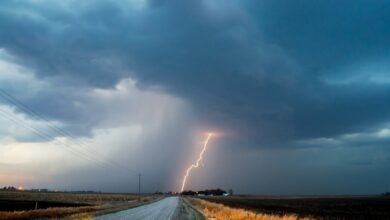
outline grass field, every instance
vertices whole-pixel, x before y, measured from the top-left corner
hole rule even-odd
[[[83,219],[101,214],[117,211],[140,205],[159,199],[161,196],[147,195],[142,195],[140,198],[138,195],[130,194],[89,193],[79,193],[49,192],[45,193],[37,192],[26,192],[20,191],[14,192],[0,191],[0,201],[4,204],[3,209],[7,210],[0,211],[0,219],[51,219],[67,217],[71,219]],[[38,209],[34,211],[36,202],[38,202]],[[26,207],[24,211],[20,209],[21,205]]]
[[[289,215],[295,215],[299,217],[310,217],[318,219],[390,219],[390,197],[381,196],[361,197],[266,197],[244,196],[233,196],[231,197],[202,197],[202,199],[212,202],[222,204],[229,207],[235,208],[239,208],[259,213],[282,216]]]
[[[222,204],[207,201],[202,199],[195,198],[191,198],[187,200],[189,200],[192,205],[202,212],[208,219],[225,220],[312,220],[315,218],[305,217],[298,217],[297,215],[291,214],[278,215],[272,214],[267,214],[245,209],[228,207]]]
[[[53,202],[76,203],[83,203],[88,204],[97,205],[109,202],[112,203],[116,202],[120,202],[137,199],[139,195],[131,194],[124,194],[102,193],[88,193],[54,192],[38,192],[16,191],[0,191],[0,200],[36,201],[48,201]]]

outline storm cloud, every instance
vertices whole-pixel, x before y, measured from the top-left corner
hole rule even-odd
[[[390,153],[383,147],[389,142],[387,138],[369,134],[388,129],[390,105],[390,64],[390,3],[386,1],[318,1],[302,0],[292,2],[284,1],[152,0],[102,1],[41,1],[9,1],[0,3],[0,57],[1,77],[0,86],[78,138],[96,138],[96,132],[139,126],[137,143],[145,150],[130,153],[143,158],[153,155],[154,166],[135,161],[134,166],[143,167],[158,181],[164,175],[163,185],[178,185],[176,178],[192,152],[191,145],[196,145],[200,132],[214,131],[223,134],[218,142],[227,152],[213,152],[220,157],[213,160],[199,179],[209,179],[208,183],[194,183],[193,188],[230,182],[232,174],[249,163],[252,168],[249,172],[258,177],[250,186],[240,183],[225,184],[245,192],[276,193],[357,192],[357,189],[337,188],[342,173],[330,174],[336,163],[343,167],[342,171],[355,173],[351,180],[363,179],[369,172],[390,163],[384,156],[378,163],[360,163],[355,161],[372,161],[380,155]],[[306,171],[326,180],[329,176],[335,179],[334,185],[324,186],[313,180],[318,187],[309,192],[305,191],[305,184],[298,182],[290,187],[281,184],[278,189],[271,186],[302,174]],[[208,177],[226,165],[225,157],[242,164],[219,177],[220,181]],[[319,172],[305,167],[312,156],[318,157],[322,151],[325,156],[317,159],[330,166],[314,163]],[[351,159],[344,163],[330,158],[338,153],[338,148]],[[109,157],[116,158],[127,149],[122,141]],[[273,171],[255,171],[264,161],[275,166]],[[346,141],[345,137],[352,134],[367,134],[368,138]],[[377,185],[368,183],[363,187],[366,193],[380,190]],[[17,141],[37,141],[29,134],[21,137],[13,134]],[[266,183],[260,181],[262,172],[276,179]],[[370,168],[359,174],[355,164],[364,164]],[[256,190],[256,184],[263,184],[266,190]],[[282,165],[278,164],[278,155],[284,155]],[[26,114],[14,107],[14,114]],[[285,169],[295,163],[297,170]],[[241,154],[249,160],[239,162]],[[367,154],[370,158],[362,159],[359,154]],[[166,149],[166,154],[156,155],[162,149]],[[161,172],[153,170],[155,166],[160,166]],[[270,156],[263,159],[262,152]]]

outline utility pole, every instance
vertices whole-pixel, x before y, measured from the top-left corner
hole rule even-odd
[[[141,193],[141,178],[142,174],[140,173],[138,173],[138,180],[139,178],[138,189],[139,199],[140,201]]]

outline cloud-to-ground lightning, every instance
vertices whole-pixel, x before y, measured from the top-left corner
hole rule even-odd
[[[188,178],[190,173],[193,168],[195,168],[199,167],[199,165],[203,158],[203,154],[204,154],[207,148],[208,144],[208,143],[210,139],[213,135],[212,133],[208,133],[208,135],[205,142],[204,142],[202,151],[201,151],[199,156],[195,164],[192,164],[186,171],[186,173],[183,179],[181,188],[181,192],[183,192],[184,189],[186,184],[187,178]]]

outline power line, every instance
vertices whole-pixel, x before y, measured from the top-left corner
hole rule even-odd
[[[141,198],[141,180],[142,174],[140,173],[138,173],[138,181],[139,179],[138,184],[138,195],[140,201]]]
[[[6,101],[10,104],[13,105],[28,115],[39,121],[43,121],[47,122],[47,127],[50,128],[52,135],[44,134],[35,128],[31,126],[26,126],[24,122],[17,119],[12,115],[6,112],[2,111],[3,115],[8,114],[8,119],[32,131],[37,135],[45,140],[49,140],[53,139],[56,135],[52,133],[55,133],[65,137],[71,137],[68,139],[76,145],[85,147],[79,149],[73,147],[64,141],[60,140],[69,152],[78,157],[82,159],[86,159],[93,162],[98,161],[97,165],[107,168],[112,167],[119,168],[128,172],[137,173],[137,171],[128,168],[120,164],[113,161],[107,160],[102,160],[96,156],[100,155],[96,151],[92,152],[87,149],[83,149],[86,147],[91,147],[83,142],[77,140],[77,138],[68,132],[62,129],[57,126],[50,120],[35,111],[21,101],[14,97],[12,95],[0,88],[0,96]],[[141,180],[139,175],[139,194],[141,189]],[[87,153],[82,152],[81,150],[85,150]]]
[[[34,117],[35,119],[40,120],[46,121],[53,129],[54,130],[62,135],[72,137],[73,139],[77,139],[73,135],[66,131],[58,127],[50,120],[38,113],[28,106],[21,101],[10,94],[6,91],[0,88],[0,96],[4,97],[2,98],[4,99],[10,103],[16,106],[23,111],[29,115]]]
[[[140,195],[141,193],[141,178],[142,174],[140,172],[138,175],[139,180],[138,191]]]
[[[50,129],[61,136],[68,137],[70,137],[70,141],[79,146],[89,147],[89,145],[87,145],[81,142],[79,143],[76,142],[77,138],[72,135],[66,131],[60,128],[55,125],[51,121],[35,111],[21,101],[14,97],[3,89],[0,89],[0,96],[9,103],[17,107],[28,115],[32,115],[35,119],[47,122]],[[86,149],[81,148],[87,152],[88,152],[89,156],[95,158],[95,160],[102,162],[111,166],[125,170],[129,172],[133,172],[136,173],[137,171],[128,168],[120,164],[110,160],[104,161],[97,159],[96,154],[99,154],[96,152],[91,152]],[[36,128],[35,131],[34,133],[36,133]],[[93,156],[90,155],[95,155]]]
[[[51,141],[52,137],[42,133],[35,128],[31,126],[27,125],[23,122],[12,115],[0,109],[0,116],[25,128],[30,130],[38,136],[44,140]],[[112,168],[112,165],[110,164],[105,163],[105,161],[97,160],[96,158],[90,157],[91,155],[90,154],[86,154],[82,152],[76,150],[76,148],[72,148],[72,146],[64,142],[63,144],[70,153],[79,158],[83,161],[86,159],[92,162],[98,162],[97,165],[102,167],[108,169]],[[110,166],[106,165],[111,165],[111,168]],[[140,185],[140,180],[139,183]],[[140,186],[139,189],[140,191]]]
[[[51,140],[51,137],[50,137],[45,134],[43,134],[34,128],[25,124],[18,120],[14,117],[8,113],[0,109],[0,115],[4,118],[25,128],[30,130],[38,136],[44,140],[48,140],[47,141]],[[91,158],[87,157],[83,158],[84,157],[80,155],[81,152],[74,151],[69,145],[65,144],[63,145],[68,148],[67,149],[67,150],[76,156],[84,160],[85,159],[93,161]],[[105,168],[107,168],[106,166]]]

